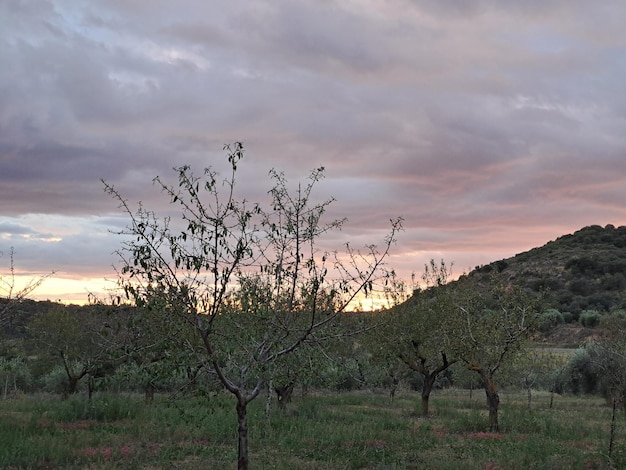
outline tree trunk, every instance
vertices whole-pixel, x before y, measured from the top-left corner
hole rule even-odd
[[[95,386],[95,379],[91,376],[89,376],[88,379],[88,399],[91,400],[92,398]]]
[[[499,394],[495,385],[491,377],[484,377],[484,382],[487,401],[489,412],[489,420],[490,432],[499,432],[498,412],[500,399]]]
[[[395,374],[391,373],[390,372],[391,379],[392,381],[390,391],[390,398],[392,402],[393,402],[397,390],[399,385],[399,379]]]
[[[527,405],[528,409],[531,409],[532,401],[532,391],[531,387],[528,387],[527,390]]]
[[[248,437],[247,414],[247,405],[248,403],[246,399],[242,397],[237,397],[237,404],[236,406],[238,422],[238,470],[247,470],[249,465],[248,446]]]
[[[617,409],[617,400],[614,396],[612,406],[612,414],[610,430],[610,437],[608,454],[609,460],[611,459],[613,450],[615,431],[616,407]]]
[[[266,399],[264,416],[265,418],[264,437],[269,435],[271,430],[271,426],[270,419],[271,413],[272,391],[273,386],[272,385],[272,379],[269,379],[268,383]]]
[[[422,409],[422,415],[426,418],[429,414],[429,398],[436,379],[436,375],[432,374],[424,376],[424,381],[422,389],[421,397]]]
[[[275,391],[277,395],[278,404],[280,409],[285,409],[286,405],[291,402],[294,387],[294,383],[290,383],[284,386],[275,387]]]
[[[77,392],[78,384],[80,377],[70,376],[68,378],[68,395],[72,395],[76,393]]]
[[[145,403],[148,404],[152,403],[154,398],[154,393],[155,389],[154,385],[151,381],[149,382],[148,382],[145,388],[144,399]]]

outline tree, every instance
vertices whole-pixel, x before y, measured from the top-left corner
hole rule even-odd
[[[415,289],[413,296],[404,303],[391,310],[389,319],[390,327],[386,329],[389,336],[385,339],[386,346],[382,348],[391,348],[391,354],[401,360],[408,368],[421,374],[423,381],[421,396],[422,414],[426,417],[429,413],[429,398],[438,376],[458,360],[451,356],[453,349],[449,341],[454,311],[451,301],[450,292],[446,285],[450,277],[451,269],[443,260],[438,264],[432,259],[425,267],[422,279],[426,286],[424,290]]]
[[[11,387],[15,393],[18,389],[18,382],[23,386],[28,386],[32,380],[31,373],[26,363],[22,357],[16,357],[9,359],[4,357],[0,357],[0,386],[2,386],[2,396],[6,401]]]
[[[146,403],[152,402],[155,390],[161,387],[167,387],[173,376],[187,376],[187,381],[179,386],[179,392],[194,389],[197,384],[198,374],[203,368],[201,362],[191,357],[176,352],[193,331],[189,324],[178,321],[159,309],[149,310],[121,304],[116,306],[102,305],[107,326],[108,351],[111,363],[120,366],[115,373],[124,375],[119,379],[124,379],[144,391]]]
[[[484,290],[465,284],[467,280],[462,278],[455,286],[457,290],[457,322],[454,329],[452,344],[454,344],[455,354],[469,370],[477,373],[485,390],[489,412],[489,427],[492,432],[499,432],[498,414],[500,399],[496,375],[504,365],[511,363],[523,350],[526,341],[536,327],[539,313],[536,304],[520,289],[493,282]]]
[[[603,336],[587,344],[585,348],[589,358],[591,369],[595,371],[598,377],[598,386],[599,390],[608,402],[615,401],[626,405],[626,318],[614,314],[605,316],[602,320],[601,326],[604,333]]]
[[[173,323],[180,322],[190,326],[195,334],[185,339],[181,347],[220,381],[235,398],[238,424],[238,468],[247,468],[249,462],[247,408],[289,356],[305,345],[318,343],[331,335],[334,323],[360,293],[369,294],[401,226],[401,219],[393,220],[390,233],[381,248],[371,245],[362,252],[347,245],[344,254],[321,251],[317,244],[320,237],[342,226],[344,220],[321,221],[333,199],[313,202],[313,187],[323,176],[323,167],[311,172],[308,184],[291,193],[283,174],[273,170],[269,173],[275,185],[269,192],[271,200],[267,210],[259,203],[252,204],[236,196],[236,171],[244,153],[242,143],[226,147],[231,174],[221,182],[215,169],[206,168],[201,176],[196,176],[188,166],[177,168],[178,184],[172,187],[157,176],[154,181],[180,211],[180,219],[162,218],[140,206],[136,212],[113,186],[103,181],[106,191],[117,201],[130,220],[128,228],[120,233],[127,237],[119,253],[122,264],[119,281],[126,294],[137,306],[169,316]]]
[[[91,398],[95,379],[103,376],[105,369],[111,369],[110,353],[115,349],[108,339],[115,340],[114,336],[105,332],[108,327],[101,312],[92,308],[58,305],[49,311],[35,316],[29,325],[29,329],[42,361],[50,360],[55,361],[60,360],[66,375],[67,385],[64,396],[76,394],[80,381],[87,378],[89,398]]]
[[[557,354],[552,351],[548,348],[540,348],[532,346],[524,350],[524,354],[517,354],[511,362],[507,372],[510,377],[510,382],[516,385],[521,385],[527,394],[527,405],[529,409],[532,407],[532,390],[542,387],[551,391],[550,404],[552,408],[555,389],[555,385],[560,372],[567,362],[565,356]]]
[[[16,280],[15,261],[14,257],[15,253],[12,246],[9,252],[9,273],[6,275],[0,275],[0,327],[13,327],[15,309],[18,304],[23,301],[47,279],[55,273],[53,272],[31,279],[23,286],[19,288]]]

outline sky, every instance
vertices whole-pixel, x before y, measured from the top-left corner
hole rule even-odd
[[[626,225],[626,33],[626,3],[621,0],[445,0],[88,0],[4,0],[0,2],[0,252],[0,273],[7,280],[11,247],[18,282],[55,272],[31,297],[80,302],[114,284],[120,238],[113,233],[126,225],[127,219],[103,189],[101,178],[114,185],[132,203],[142,201],[148,209],[168,211],[166,201],[151,183],[155,175],[174,181],[172,168],[186,164],[199,171],[208,165],[222,172],[225,161],[224,144],[243,141],[246,153],[237,179],[245,197],[265,198],[271,168],[282,171],[293,185],[305,180],[312,169],[324,166],[326,178],[317,188],[321,197],[335,197],[332,214],[349,219],[336,241],[348,241],[355,246],[381,242],[393,217],[404,217],[404,228],[387,264],[406,280],[432,258],[453,264],[453,275],[523,252],[589,225]]]

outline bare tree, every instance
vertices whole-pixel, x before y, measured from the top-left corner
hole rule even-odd
[[[15,252],[12,246],[9,251],[9,273],[4,275],[0,274],[0,327],[12,327],[14,320],[15,310],[18,304],[27,298],[34,291],[41,286],[43,282],[54,274],[53,272],[32,278],[23,286],[18,287],[16,278],[15,257]]]
[[[371,245],[362,252],[347,245],[345,253],[320,251],[318,243],[319,238],[343,225],[344,220],[322,221],[333,198],[313,203],[312,194],[314,186],[323,176],[323,168],[313,170],[305,187],[300,184],[294,194],[289,190],[283,174],[272,170],[270,174],[275,186],[269,191],[271,201],[268,209],[236,197],[236,171],[244,153],[242,143],[225,147],[231,169],[229,177],[222,181],[213,169],[207,167],[201,176],[195,176],[188,166],[177,168],[178,185],[172,187],[157,177],[154,181],[179,210],[180,219],[161,218],[141,206],[135,211],[113,186],[103,181],[106,191],[117,201],[130,220],[130,225],[121,234],[127,237],[119,253],[121,258],[120,285],[135,304],[152,311],[163,312],[174,320],[192,326],[194,334],[183,341],[181,347],[220,381],[235,398],[238,423],[238,468],[245,469],[249,464],[247,407],[257,396],[288,357],[305,345],[317,343],[332,335],[333,324],[360,293],[369,293],[401,226],[401,219],[392,220],[390,232],[381,248]]]

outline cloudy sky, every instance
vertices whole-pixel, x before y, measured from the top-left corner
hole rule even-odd
[[[101,177],[114,185],[129,199],[158,210],[162,202],[151,183],[153,176],[170,176],[172,167],[188,163],[196,168],[224,165],[224,144],[242,140],[246,150],[239,183],[254,197],[269,189],[268,170],[283,170],[290,181],[303,180],[314,167],[325,166],[327,178],[319,188],[323,196],[335,196],[335,215],[349,217],[341,236],[357,244],[380,241],[393,216],[406,219],[390,264],[406,279],[432,257],[454,263],[456,273],[522,252],[588,225],[626,225],[626,4],[621,0],[288,0],[4,0],[0,2],[0,252],[0,272],[7,273],[9,248],[14,247],[18,275],[33,276],[54,270],[57,274],[37,292],[40,298],[83,300],[115,275],[112,266],[120,239],[109,232],[126,224],[114,201],[103,192]]]

